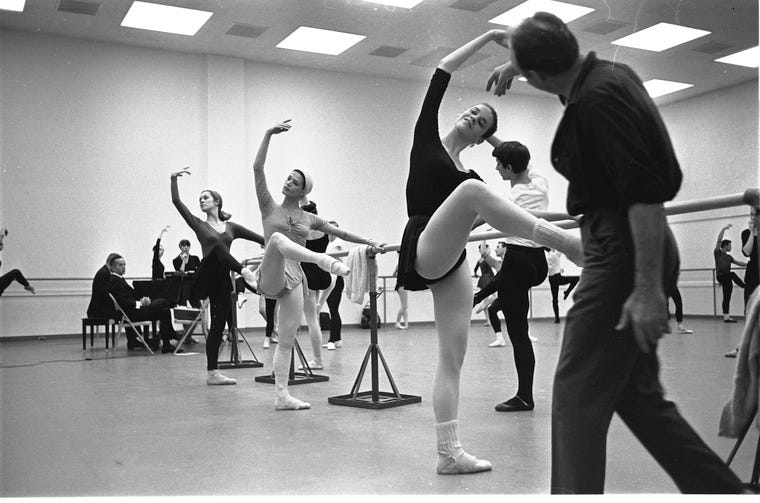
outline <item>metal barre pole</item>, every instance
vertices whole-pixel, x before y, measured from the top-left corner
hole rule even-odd
[[[695,212],[747,205],[756,207],[760,206],[760,188],[750,188],[741,193],[737,193],[698,200],[670,203],[665,204],[665,215],[670,216]],[[499,231],[490,231],[485,233],[473,234],[468,238],[468,242],[478,241],[501,238],[508,235]],[[551,223],[566,229],[578,227],[578,223],[574,220],[562,220]],[[397,251],[401,248],[399,243],[385,246],[386,252]],[[335,257],[348,256],[348,251],[328,253]],[[250,259],[250,263],[259,263],[260,259]]]

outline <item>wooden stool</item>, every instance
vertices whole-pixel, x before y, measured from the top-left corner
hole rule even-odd
[[[97,327],[104,326],[106,333],[105,342],[107,351],[109,348],[109,335],[111,338],[115,348],[115,339],[116,331],[111,329],[115,321],[109,318],[82,318],[82,340],[83,350],[86,350],[86,337],[87,327],[89,327],[90,337],[90,346],[92,347],[94,343],[94,333]]]

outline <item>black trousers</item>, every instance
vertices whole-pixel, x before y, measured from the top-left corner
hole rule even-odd
[[[564,276],[560,273],[558,273],[553,275],[549,276],[550,287],[552,296],[552,303],[555,320],[559,320],[559,314],[558,299],[559,287],[563,285],[569,285],[564,294],[565,299],[575,287],[579,280],[579,276]]]
[[[330,317],[330,335],[329,342],[336,342],[341,340],[342,322],[339,311],[339,306],[342,298],[342,294],[344,287],[344,282],[343,277],[337,276],[335,285],[332,291],[326,300],[329,309]]]
[[[196,290],[200,298],[209,298],[211,315],[211,322],[206,342],[207,370],[214,370],[218,368],[218,356],[221,345],[222,335],[225,325],[230,327],[230,337],[237,337],[232,332],[232,283],[229,275],[231,270],[238,273],[242,270],[242,265],[233,258],[227,250],[220,246],[216,246],[202,261],[196,277]]]
[[[0,295],[2,295],[9,285],[14,281],[16,281],[25,287],[29,285],[28,281],[26,279],[23,275],[20,270],[14,269],[3,275],[0,278]]]
[[[575,303],[568,314],[553,386],[552,431],[552,493],[602,493],[604,489],[607,432],[614,412],[618,415],[684,493],[740,493],[743,489],[741,482],[723,462],[701,439],[680,414],[674,403],[665,399],[659,376],[659,363],[655,349],[646,355],[640,351],[630,330],[615,331],[623,304],[633,289],[633,247],[626,215],[611,211],[599,210],[584,214],[581,226],[585,263],[574,297]],[[668,293],[676,283],[678,268],[678,253],[674,238],[667,228],[664,255],[663,290]]]
[[[149,305],[135,310],[133,314],[129,314],[132,321],[160,321],[160,337],[163,344],[169,344],[172,338],[179,339],[178,335],[173,328],[169,303],[165,298],[153,299]]]
[[[679,289],[674,286],[669,295],[670,298],[672,298],[675,306],[675,313],[676,321],[680,324],[683,320],[683,304],[681,295]]]
[[[518,377],[518,396],[529,403],[533,401],[532,388],[535,364],[535,357],[529,335],[528,323],[529,301],[529,292],[532,287],[540,284],[546,279],[547,265],[543,248],[532,248],[508,244],[502,266],[497,276],[498,301],[504,315],[507,332],[513,347],[513,354]]]
[[[730,273],[716,276],[716,279],[722,287],[723,296],[722,303],[722,310],[723,314],[729,314],[731,297],[733,288],[733,283],[742,288],[746,287],[744,283],[734,271]]]

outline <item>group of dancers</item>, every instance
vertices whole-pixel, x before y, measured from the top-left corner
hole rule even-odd
[[[613,412],[617,412],[685,492],[742,492],[741,482],[699,438],[664,395],[658,377],[657,340],[668,330],[665,291],[670,291],[678,272],[677,248],[665,221],[662,203],[675,197],[682,175],[660,116],[637,76],[625,64],[614,65],[580,53],[574,36],[556,16],[539,12],[514,29],[488,31],[443,58],[433,74],[414,129],[406,194],[408,219],[399,250],[396,287],[409,291],[431,289],[438,342],[438,359],[433,385],[433,406],[438,457],[438,474],[463,474],[492,470],[492,464],[463,451],[458,420],[460,377],[466,351],[473,299],[465,247],[473,227],[483,222],[511,237],[499,284],[518,371],[517,395],[497,406],[497,410],[532,410],[532,383],[535,360],[527,328],[528,289],[546,278],[548,270],[543,248],[554,249],[585,270],[568,318],[555,380],[552,411],[552,492],[603,492],[605,437]],[[318,248],[305,246],[328,235],[384,251],[384,244],[343,230],[303,206],[315,183],[303,169],[292,169],[281,189],[282,202],[275,202],[265,177],[265,163],[271,139],[292,129],[288,119],[267,129],[253,164],[254,183],[262,218],[263,236],[230,221],[218,193],[203,190],[199,200],[206,222],[192,215],[179,199],[177,179],[190,173],[187,168],[171,175],[172,200],[203,246],[203,259],[198,275],[198,286],[211,300],[212,322],[207,344],[208,384],[232,384],[236,381],[219,373],[215,359],[230,304],[228,272],[237,272],[258,294],[277,301],[279,342],[273,358],[276,410],[308,409],[311,405],[290,395],[287,384],[291,350],[305,305],[311,331],[317,285],[306,284],[303,263],[340,278],[350,272],[341,261],[325,254],[324,242]],[[497,112],[491,105],[481,102],[459,113],[450,129],[440,131],[438,112],[453,72],[491,41],[510,50],[509,62],[495,69],[486,87],[501,97],[520,73],[534,87],[558,95],[567,107],[552,148],[552,163],[570,181],[567,208],[571,215],[583,214],[580,238],[550,223],[570,215],[547,211],[547,199],[526,193],[531,203],[517,204],[483,182],[477,173],[463,165],[459,154],[490,139],[502,178],[519,177],[530,155],[521,144],[496,140]],[[228,253],[231,241],[237,237],[264,244],[263,258],[257,267],[244,267]],[[630,109],[638,110],[636,116],[624,115]],[[316,350],[314,364],[321,365]]]
[[[465,250],[472,229],[483,222],[509,236],[497,286],[513,346],[519,384],[515,396],[496,406],[501,411],[533,410],[532,384],[535,359],[527,328],[528,290],[549,274],[543,248],[555,250],[585,269],[568,316],[554,382],[552,410],[552,492],[594,493],[603,491],[607,432],[613,413],[617,413],[684,492],[743,492],[741,482],[685,422],[673,403],[665,400],[658,373],[657,342],[667,328],[666,296],[678,276],[678,252],[661,205],[674,197],[681,183],[681,173],[664,124],[636,74],[627,65],[597,59],[594,53],[581,54],[574,36],[557,16],[538,12],[513,29],[488,31],[443,58],[432,76],[415,125],[406,190],[407,220],[398,256],[397,289],[432,291],[438,344],[433,399],[439,474],[464,474],[492,470],[492,464],[463,450],[458,417],[461,372],[466,352],[473,300],[470,271]],[[178,179],[191,173],[188,167],[171,174],[172,203],[199,240],[203,255],[196,281],[199,296],[210,300],[211,324],[206,343],[207,385],[231,385],[237,382],[219,372],[217,362],[222,333],[232,308],[230,272],[239,274],[249,287],[267,299],[267,337],[271,339],[276,300],[278,342],[273,359],[276,410],[307,410],[311,405],[291,395],[287,386],[291,352],[302,315],[305,311],[314,347],[313,368],[322,367],[317,312],[349,272],[345,264],[325,252],[331,236],[384,252],[385,243],[354,234],[319,216],[307,198],[315,182],[304,169],[292,169],[280,189],[282,199],[277,203],[266,182],[265,163],[272,138],[291,130],[289,119],[267,128],[253,163],[253,180],[262,220],[263,235],[231,221],[219,192],[202,190],[198,203],[205,220],[194,215],[180,199]],[[547,199],[528,192],[525,204],[508,199],[463,165],[460,155],[466,148],[491,143],[501,177],[513,181],[524,176],[529,154],[523,145],[496,139],[497,111],[488,103],[478,103],[462,111],[447,130],[439,127],[439,109],[452,75],[472,56],[492,41],[509,50],[509,61],[494,70],[486,87],[501,97],[519,74],[532,86],[560,97],[566,108],[552,146],[551,162],[569,181],[567,208],[570,215],[583,215],[580,238],[549,222],[571,218],[566,213],[547,212]],[[230,254],[230,244],[238,237],[264,246],[260,264],[246,267]]]

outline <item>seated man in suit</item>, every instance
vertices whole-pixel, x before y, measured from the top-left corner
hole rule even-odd
[[[131,321],[160,321],[160,336],[162,343],[162,353],[169,353],[177,349],[170,343],[171,339],[179,340],[179,336],[175,331],[172,325],[169,305],[166,299],[156,299],[152,300],[148,297],[138,298],[134,290],[123,277],[126,270],[126,261],[121,255],[116,255],[109,263],[111,272],[108,290],[114,297]],[[152,350],[157,350],[159,346],[157,339],[148,342]]]
[[[105,264],[95,274],[92,284],[91,300],[87,309],[87,317],[92,318],[115,319],[120,319],[114,308],[113,303],[108,296],[108,290],[111,274],[111,270],[109,264],[119,255],[111,252],[108,256]],[[137,341],[135,331],[127,327],[126,332],[128,349],[142,349],[142,345]]]

